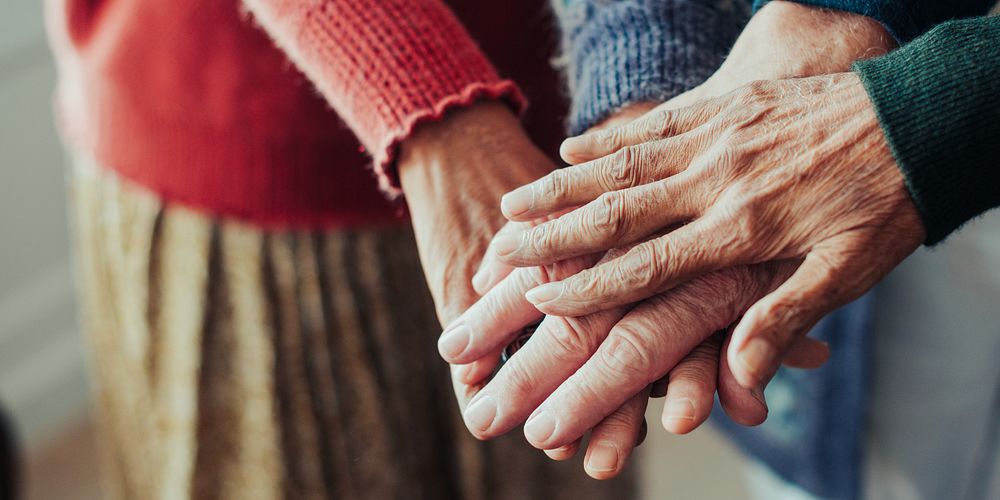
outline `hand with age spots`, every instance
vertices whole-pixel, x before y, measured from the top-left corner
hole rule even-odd
[[[762,387],[775,372],[782,357],[822,316],[866,292],[925,239],[924,229],[883,136],[870,102],[856,75],[844,74],[751,84],[725,96],[678,110],[657,110],[625,126],[567,140],[562,149],[566,157],[595,159],[554,173],[505,196],[502,206],[507,216],[516,221],[583,204],[560,218],[492,242],[502,261],[515,265],[540,265],[625,244],[637,243],[628,253],[558,282],[532,289],[526,297],[546,314],[576,316],[634,302],[670,289],[705,274],[737,266],[790,260],[802,262],[788,280],[749,309],[734,331],[728,358],[737,378],[745,387]]]
[[[472,433],[482,439],[498,436],[521,424],[547,397],[559,394],[576,398],[578,391],[560,385],[579,369],[585,378],[596,350],[609,338],[612,345],[624,333],[653,325],[665,331],[678,331],[678,337],[663,347],[663,372],[652,365],[645,367],[647,381],[589,405],[590,410],[545,436],[529,436],[529,441],[555,459],[568,459],[579,449],[582,434],[591,429],[585,465],[588,474],[601,480],[618,474],[645,433],[644,414],[648,397],[667,396],[661,423],[669,431],[681,434],[691,431],[707,419],[717,390],[725,410],[737,421],[752,426],[764,420],[767,410],[760,391],[741,388],[720,358],[725,337],[718,332],[734,321],[742,304],[763,294],[773,279],[789,271],[779,266],[761,266],[724,272],[658,298],[639,308],[622,307],[576,318],[544,317],[530,340],[471,401],[463,416]],[[516,338],[521,329],[542,319],[542,314],[525,299],[525,291],[551,280],[567,277],[598,262],[600,254],[582,256],[544,267],[518,269],[512,273],[488,253],[477,276],[490,275],[490,280],[476,279],[477,291],[486,295],[447,327],[438,345],[444,358],[454,364],[472,363],[459,370],[464,384],[476,384],[489,373],[477,368],[492,354]],[[825,346],[807,340],[787,360],[794,366],[814,367],[824,362],[827,352]],[[653,106],[638,105],[619,112],[608,124],[625,122]],[[703,305],[700,295],[717,296],[718,300]],[[622,369],[644,369],[628,363]],[[519,230],[508,226],[501,233]],[[605,260],[620,252],[611,251]],[[479,288],[485,283],[493,288]]]
[[[718,349],[732,353],[734,340],[711,333],[738,320],[753,305],[767,299],[800,268],[801,260],[794,257],[719,269],[637,302],[589,303],[592,312],[582,307],[564,317],[548,316],[528,343],[475,398],[465,418],[472,432],[483,439],[502,434],[530,416],[524,432],[533,445],[543,448],[566,445],[572,448],[588,426],[601,420],[634,390],[653,381],[653,392],[668,392],[662,423],[669,431],[683,433],[697,427],[706,416],[716,389],[724,408],[736,422],[752,425],[766,417],[766,407],[759,397],[769,375],[737,378],[729,356],[719,356]],[[864,17],[783,2],[771,2],[752,19],[724,65],[707,82],[659,107],[658,114],[725,93],[758,78],[779,79],[847,70],[856,59],[878,55],[892,49],[895,43],[878,23]],[[539,223],[559,216],[599,197],[602,193],[647,183],[632,166],[638,164],[638,143],[615,155],[591,162],[619,147],[624,130],[664,129],[648,120],[586,136],[612,143],[599,153],[574,145],[589,144],[601,148],[602,142],[569,141],[563,151],[565,160],[583,165],[558,171],[531,185],[527,211],[514,215],[513,200],[505,200],[505,210],[512,220],[529,221],[537,228],[523,234],[523,227],[508,226],[494,241],[474,284],[480,294],[502,280],[519,257],[498,258],[498,251],[526,239],[544,246],[557,241],[553,229],[579,210],[550,223]],[[541,259],[537,262],[558,262],[542,268],[521,268],[510,277],[520,283],[503,282],[450,326],[444,338],[470,336],[465,352],[450,351],[445,341],[440,347],[445,358],[458,363],[474,353],[513,340],[510,331],[541,316],[519,293],[539,282],[560,282],[573,259],[596,259],[593,253],[627,243],[643,244],[671,229],[669,225],[630,240],[608,237],[601,246],[572,252],[585,257]],[[817,367],[828,357],[827,348],[803,336],[790,336],[783,345],[784,362],[792,366]],[[598,267],[571,277],[591,276],[630,255],[636,250],[605,259]],[[540,210],[535,194],[562,197],[560,201]],[[581,291],[595,291],[594,282],[579,280]],[[609,277],[610,284],[629,279],[628,274]],[[677,189],[670,193],[683,202],[684,193]],[[599,228],[609,218],[592,218]],[[731,180],[717,177],[717,185]],[[618,459],[628,457],[619,450]]]

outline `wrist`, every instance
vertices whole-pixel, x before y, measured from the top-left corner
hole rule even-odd
[[[768,3],[755,14],[736,43],[722,70],[731,69],[761,73],[749,79],[770,79],[793,78],[849,71],[855,61],[879,56],[897,47],[895,40],[877,20],[857,14],[821,8],[789,1],[776,0]]]
[[[441,162],[432,160],[451,153],[456,146],[464,146],[471,142],[482,141],[496,135],[507,136],[521,130],[518,119],[508,107],[497,101],[482,101],[470,106],[451,110],[440,120],[419,125],[408,139],[401,144],[398,168],[401,176],[405,176],[407,172],[442,166]]]
[[[507,106],[495,101],[483,101],[468,107],[449,112],[441,121],[423,124],[401,145],[398,166],[403,191],[412,202],[415,196],[436,202],[469,198],[458,194],[474,192],[481,195],[475,198],[495,197],[495,203],[507,191],[531,181],[551,171],[553,165],[534,145],[523,130],[519,120]]]

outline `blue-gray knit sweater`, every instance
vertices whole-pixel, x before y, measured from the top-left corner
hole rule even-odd
[[[700,84],[716,70],[750,16],[751,0],[554,0],[563,33],[563,61],[572,98],[568,132],[578,134],[626,104],[643,101],[664,101]],[[870,294],[828,316],[810,335],[830,343],[834,355],[822,369],[807,372],[781,369],[766,391],[770,412],[767,423],[753,429],[735,425],[717,409],[712,419],[743,450],[768,465],[775,473],[822,498],[853,499],[859,495],[869,349],[868,333],[873,304]],[[793,0],[800,3],[857,13],[878,20],[902,45],[947,19],[985,14],[994,0]],[[751,7],[758,9],[769,0],[754,0]]]

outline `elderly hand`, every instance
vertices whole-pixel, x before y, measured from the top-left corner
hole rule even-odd
[[[549,172],[555,166],[524,135],[516,118],[504,107],[495,103],[482,103],[467,109],[455,111],[441,122],[423,125],[402,147],[399,168],[402,185],[407,198],[423,267],[441,322],[446,325],[478,298],[470,286],[470,277],[495,231],[504,222],[498,206],[500,197],[504,192]],[[644,409],[649,392],[640,391],[601,422],[595,424],[592,433],[601,442],[612,442],[626,453],[642,440]],[[452,365],[453,384],[460,408],[464,408],[496,366],[503,345],[497,343],[492,349],[476,356],[463,358],[463,365]],[[601,477],[612,477],[621,469],[608,470],[601,453],[589,452],[592,474]],[[576,445],[546,451],[553,459],[570,458],[576,452]],[[510,230],[517,224],[508,224]]]
[[[720,362],[721,337],[713,334],[735,321],[746,307],[771,290],[795,269],[791,262],[727,268],[640,303],[636,308],[620,307],[578,317],[545,317],[530,339],[500,370],[472,401],[463,416],[471,432],[481,439],[499,436],[528,419],[524,432],[531,445],[544,449],[576,445],[583,433],[595,426],[635,430],[614,435],[594,430],[588,450],[587,472],[596,477],[608,477],[621,469],[633,446],[629,438],[637,433],[649,385],[667,376],[663,426],[672,432],[685,433],[697,427],[708,417],[716,390],[724,408],[736,421],[750,426],[762,422],[767,410],[760,391],[742,388],[732,375],[724,358]],[[595,255],[569,259],[547,267],[517,269],[456,320],[443,334],[440,350],[448,362],[459,363],[474,360],[513,340],[521,326],[537,321],[541,315],[524,296],[524,292],[537,284],[566,277],[593,264]],[[827,349],[814,341],[802,341],[787,358],[796,366],[814,368],[826,360]]]
[[[483,102],[464,109],[452,111],[442,121],[420,125],[412,136],[402,144],[398,165],[401,184],[407,200],[422,264],[440,321],[446,325],[469,307],[479,297],[470,286],[470,280],[490,240],[505,221],[498,211],[499,198],[504,192],[546,174],[555,168],[554,163],[535,146],[523,131],[517,118],[504,105],[494,102]],[[455,383],[459,404],[462,408],[478,388],[474,385]],[[479,371],[488,374],[494,367],[499,354],[498,350],[475,365]]]
[[[724,407],[736,421],[749,425],[760,423],[767,412],[760,391],[741,389],[720,358],[722,335],[711,333],[726,326],[734,313],[748,306],[753,295],[740,299],[749,289],[769,290],[771,275],[763,269],[755,274],[734,269],[700,281],[684,294],[635,315],[623,308],[578,318],[547,317],[536,330],[531,341],[506,364],[464,413],[467,424],[474,435],[486,439],[503,433],[522,422],[536,406],[590,358],[599,343],[637,325],[667,316],[679,324],[686,316],[677,317],[672,309],[687,310],[702,320],[684,328],[691,333],[680,342],[696,341],[693,349],[687,346],[675,352],[668,367],[651,367],[642,377],[651,377],[632,398],[623,385],[635,386],[638,379],[621,377],[601,387],[611,395],[599,405],[590,405],[580,398],[555,408],[555,412],[576,420],[577,429],[593,428],[585,462],[586,471],[594,478],[609,478],[620,472],[644,430],[642,417],[648,396],[667,396],[661,423],[670,432],[686,433],[700,425],[708,416],[717,388]],[[438,346],[445,359],[457,363],[479,359],[512,341],[525,325],[537,322],[543,316],[523,297],[526,291],[549,280],[562,278],[595,264],[597,254],[564,261],[545,268],[521,268],[495,286],[487,281],[490,290],[476,289],[486,295],[448,327]],[[810,341],[798,346],[787,360],[794,366],[815,367],[823,363],[828,353],[826,346]],[[602,127],[626,123],[655,105],[643,102],[617,112]],[[560,448],[546,452],[556,460],[572,456],[581,441],[577,438],[554,441]],[[718,317],[700,314],[702,309],[693,295],[711,288],[712,299],[725,295],[732,298],[733,303],[705,301],[704,312],[719,312]],[[474,383],[482,375],[471,367],[466,382]],[[483,266],[488,268],[495,255],[487,254]],[[570,436],[576,435],[572,427],[563,430]],[[497,277],[501,272],[478,273]],[[652,331],[651,339],[662,332]],[[756,276],[764,280],[759,283],[753,281]]]
[[[562,150],[570,156],[595,160],[555,172],[504,197],[502,207],[511,220],[534,218],[569,207],[587,204],[557,219],[493,242],[500,259],[515,265],[539,265],[644,240],[626,254],[563,280],[533,289],[526,297],[546,314],[577,316],[626,304],[663,292],[698,276],[728,267],[787,259],[805,259],[790,278],[748,310],[734,332],[728,359],[738,381],[746,387],[759,387],[773,375],[783,354],[827,312],[863,294],[925,239],[924,229],[887,145],[863,87],[855,74],[846,73],[803,79],[753,83],[723,97],[675,111],[660,109],[628,125],[567,140]]]

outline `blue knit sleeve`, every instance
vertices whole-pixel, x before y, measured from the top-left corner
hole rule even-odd
[[[900,44],[904,44],[928,31],[935,26],[948,20],[985,15],[997,0],[790,0],[798,3],[860,14],[878,20]],[[754,0],[753,5],[755,11],[771,0]]]
[[[571,95],[569,134],[579,134],[622,106],[635,102],[667,100],[703,82],[717,69],[749,17],[749,1],[739,0],[555,0],[555,10],[558,15],[563,35],[563,61]]]

